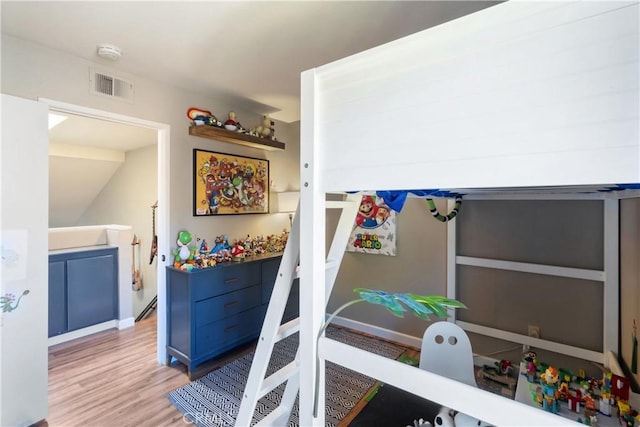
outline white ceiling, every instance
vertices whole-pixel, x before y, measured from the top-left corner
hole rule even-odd
[[[239,106],[250,105],[258,114],[269,114],[275,119],[290,123],[299,119],[299,89],[301,72],[479,10],[499,2],[472,1],[196,1],[81,2],[77,1],[3,1],[1,5],[1,33],[28,40],[84,58],[134,76],[151,79],[198,92],[232,95]],[[100,42],[114,44],[122,49],[122,56],[116,63],[97,57],[97,46]]]

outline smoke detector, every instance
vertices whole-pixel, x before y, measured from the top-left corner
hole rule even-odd
[[[120,48],[114,45],[108,44],[99,44],[97,48],[97,53],[100,57],[115,61],[121,57],[122,52]]]

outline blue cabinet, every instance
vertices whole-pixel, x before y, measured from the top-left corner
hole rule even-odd
[[[268,305],[274,286],[281,258],[264,261],[262,264],[262,304]],[[282,323],[284,323],[299,317],[299,280],[295,279],[293,283],[287,303],[283,314]]]
[[[49,255],[49,337],[72,331],[118,318],[118,249],[114,247],[107,247],[84,250],[58,251]]]
[[[249,258],[243,261],[221,264],[211,268],[186,272],[167,266],[167,358],[173,357],[187,366],[191,378],[194,368],[240,345],[256,339],[260,332],[281,259],[281,255],[264,255]],[[298,316],[298,305],[297,296],[293,296],[282,320],[289,320]]]

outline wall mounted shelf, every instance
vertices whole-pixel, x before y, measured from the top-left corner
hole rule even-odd
[[[257,137],[241,133],[207,125],[193,125],[189,127],[189,135],[222,141],[270,151],[281,150],[285,150],[285,144],[282,142],[264,138]]]

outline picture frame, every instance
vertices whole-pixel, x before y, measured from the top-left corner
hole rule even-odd
[[[262,214],[269,213],[269,160],[261,159],[199,149],[193,149],[193,216],[212,216],[246,214]]]

